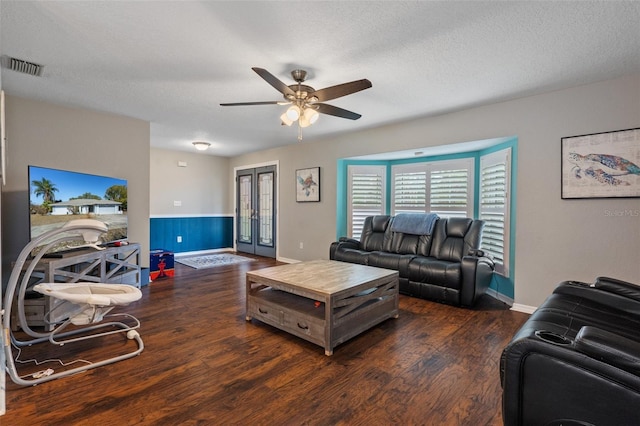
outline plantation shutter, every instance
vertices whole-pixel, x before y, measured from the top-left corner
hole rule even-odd
[[[509,164],[510,150],[504,150],[481,158],[480,218],[486,222],[483,232],[482,249],[492,256],[496,264],[496,272],[508,277],[509,273],[508,268],[508,212]]]
[[[469,177],[470,173],[468,168],[461,168],[459,169],[445,169],[441,170],[435,169],[430,172],[430,212],[436,213],[442,217],[471,217],[470,210],[470,202],[469,198],[471,194],[469,182]]]
[[[425,212],[427,204],[426,200],[427,174],[424,165],[415,166],[411,166],[395,166],[392,168],[394,189],[393,190],[393,207],[392,211],[394,215],[400,213],[406,213]]]
[[[386,166],[348,166],[349,178],[349,235],[355,239],[360,239],[365,218],[369,216],[385,214],[385,186]]]
[[[444,218],[453,217],[473,217],[473,171],[474,159],[468,158],[466,159],[396,165],[392,167],[393,182],[392,199],[392,214],[404,213],[433,212]]]

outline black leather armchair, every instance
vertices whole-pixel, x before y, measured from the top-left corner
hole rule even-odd
[[[569,281],[561,283],[520,329],[503,352],[500,371],[503,390],[503,419],[505,425],[640,425],[640,286],[610,278],[599,277],[593,284]]]
[[[481,295],[485,293],[491,281],[494,267],[493,262],[481,252],[480,247],[484,222],[467,218],[437,219],[430,234],[414,234],[393,231],[393,217],[386,215],[366,217],[360,241],[344,237],[330,245],[330,259],[390,269],[399,271],[399,288],[401,293],[413,296],[465,306],[472,306]]]

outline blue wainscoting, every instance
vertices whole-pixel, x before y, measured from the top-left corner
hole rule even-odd
[[[233,247],[233,228],[234,218],[230,216],[217,216],[213,217],[150,217],[150,249],[161,248],[175,253],[208,250]],[[182,243],[177,242],[177,236],[182,236]]]

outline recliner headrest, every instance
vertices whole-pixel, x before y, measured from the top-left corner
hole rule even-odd
[[[471,225],[473,220],[469,218],[448,218],[447,221],[446,233],[448,237],[455,237],[464,238],[469,229]]]
[[[390,216],[386,215],[375,215],[377,216],[373,216],[372,223],[372,231],[375,232],[385,232],[387,227],[390,220]]]

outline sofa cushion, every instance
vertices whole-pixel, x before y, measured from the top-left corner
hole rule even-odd
[[[402,274],[408,270],[408,265],[415,256],[411,254],[400,254],[377,251],[370,254],[368,258],[368,265],[370,266],[388,269],[397,270],[401,277],[407,277]]]
[[[461,264],[458,262],[453,262],[441,260],[430,257],[416,257],[409,262],[408,271],[408,277],[410,281],[424,283],[437,284],[444,287],[456,289],[460,289],[462,280],[461,273]]]
[[[446,220],[438,220],[434,230],[430,256],[440,260],[461,262],[463,256],[467,255],[469,251],[474,248],[479,248],[484,222],[480,220],[475,220],[468,218],[450,218]]]
[[[393,253],[402,254],[416,254],[418,245],[418,236],[416,235],[405,234],[397,232],[391,232],[391,242],[387,250],[388,251]]]
[[[428,257],[430,254],[432,243],[433,236],[431,235],[422,235],[424,236],[419,236],[418,240],[417,253],[418,255]]]
[[[371,216],[366,218],[364,223],[360,241],[361,249],[367,251],[376,251],[383,250],[385,245],[385,235],[391,219],[391,217],[387,215],[379,215],[375,216]]]
[[[387,227],[390,223],[391,217],[387,215],[376,215],[378,216],[373,216],[372,219],[371,226],[372,232],[380,232],[384,233],[386,231]]]

